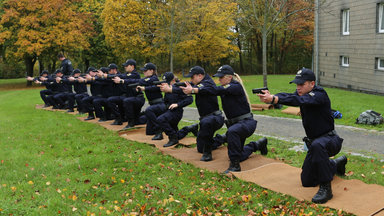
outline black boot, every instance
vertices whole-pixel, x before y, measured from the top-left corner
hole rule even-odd
[[[169,136],[169,140],[167,144],[163,145],[163,147],[168,147],[178,144],[178,138],[176,134],[175,135]]]
[[[331,184],[329,181],[328,183],[320,184],[319,190],[318,191],[312,199],[312,202],[316,203],[321,204],[325,203],[333,197],[331,186]]]
[[[104,122],[108,120],[104,117],[102,117],[97,121],[100,122]]]
[[[345,167],[347,163],[347,158],[346,156],[342,156],[334,160],[336,164],[336,175],[343,176],[345,175]]]
[[[260,139],[257,141],[248,143],[251,144],[254,148],[254,152],[257,152],[255,151],[260,150],[261,155],[267,155],[268,151],[267,144],[268,143],[267,138],[264,137]]]
[[[207,161],[212,161],[212,153],[210,152],[204,152],[200,160],[200,161],[204,161],[209,162]]]
[[[122,125],[123,124],[121,118],[119,118],[115,119],[115,121],[110,125]]]
[[[158,131],[157,133],[156,131],[154,138],[153,136],[152,140],[162,140],[163,138],[162,131]]]
[[[68,109],[67,112],[69,113],[70,112],[74,112],[74,109]]]
[[[83,119],[86,121],[95,119],[94,114],[93,116],[93,112],[91,115],[90,113],[86,119]]]
[[[46,108],[50,106],[48,104],[44,104],[43,108]]]
[[[226,174],[230,172],[239,172],[241,171],[240,162],[239,160],[234,160],[232,161],[231,159],[229,168],[225,171],[224,170],[224,174]]]
[[[203,155],[200,160],[201,161],[211,161],[212,159],[212,149],[211,145],[206,143],[206,145],[204,145],[203,154]]]
[[[135,124],[135,123],[134,119],[128,119],[128,125],[123,128],[122,130],[126,130],[134,128]]]

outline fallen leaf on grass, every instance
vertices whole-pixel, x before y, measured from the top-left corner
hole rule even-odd
[[[344,175],[349,176],[351,176],[355,173],[353,171],[349,171]]]

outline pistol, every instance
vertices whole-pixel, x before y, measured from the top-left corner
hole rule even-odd
[[[177,82],[173,85],[180,87],[183,86],[181,87],[186,87],[186,86],[185,82]]]
[[[162,80],[164,81],[153,81],[154,86],[155,85],[159,85],[163,83],[167,83],[166,80]]]
[[[252,93],[255,94],[265,94],[261,91],[264,90],[268,90],[268,87],[265,87],[261,88],[256,88],[252,89]]]

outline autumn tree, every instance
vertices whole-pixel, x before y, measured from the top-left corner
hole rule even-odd
[[[151,59],[160,59],[164,56],[168,56],[171,70],[173,66],[173,58],[184,64],[198,64],[215,65],[219,64],[219,60],[229,56],[238,50],[236,46],[232,43],[232,38],[235,33],[231,29],[234,25],[233,17],[236,9],[236,4],[221,0],[204,0],[200,1],[190,0],[173,1],[175,0],[160,1],[110,0],[107,0],[102,15],[104,22],[104,31],[108,44],[113,47],[116,54],[128,57],[143,58],[147,61]]]
[[[87,48],[89,45],[87,38],[92,31],[91,25],[87,22],[88,18],[87,13],[81,13],[76,11],[73,3],[77,2],[78,0],[20,0],[4,0],[2,8],[4,11],[0,21],[1,28],[0,37],[0,43],[5,45],[6,49],[5,51],[6,57],[11,58],[24,59],[27,71],[29,75],[33,75],[33,67],[38,57],[54,53],[56,56],[59,51],[68,52],[75,50],[81,50]]]

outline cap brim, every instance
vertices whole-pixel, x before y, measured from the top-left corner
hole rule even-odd
[[[290,82],[288,83],[292,84],[290,83],[300,84],[304,84],[305,82],[305,80],[299,79],[295,79]]]
[[[218,77],[220,78],[226,75],[222,73],[217,73],[212,76],[214,77]]]
[[[123,64],[121,65],[125,67],[129,65],[127,63],[123,63]]]

